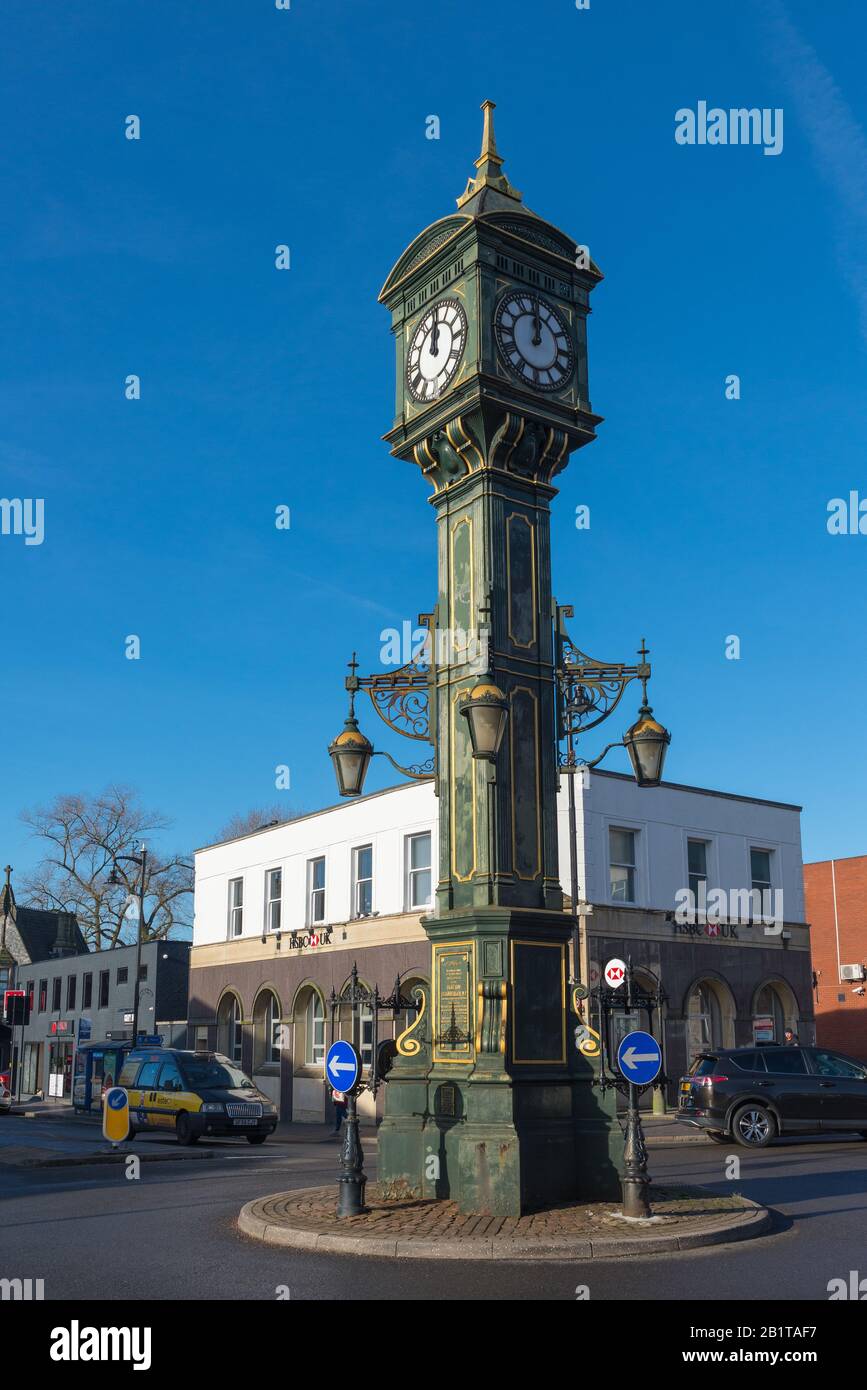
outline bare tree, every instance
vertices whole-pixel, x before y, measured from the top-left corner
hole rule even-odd
[[[96,796],[60,795],[48,806],[22,812],[21,818],[44,847],[44,859],[22,880],[19,899],[31,906],[75,913],[88,946],[96,951],[134,942],[137,932],[139,873],[137,866],[117,858],[135,853],[141,842],[147,843],[148,857],[142,941],[161,939],[190,928],[192,920],[193,870],[180,855],[164,857],[153,848],[152,840],[171,825],[165,815],[142,808],[137,793],[129,787],[113,786]],[[108,881],[115,861],[122,886],[112,886]]]
[[[254,831],[275,823],[282,824],[298,818],[303,813],[275,804],[269,807],[251,809],[245,813],[235,813],[217,834],[215,841],[219,842],[246,835]]]

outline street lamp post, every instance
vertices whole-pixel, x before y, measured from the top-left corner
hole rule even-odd
[[[133,1009],[132,1040],[134,1045],[137,1041],[140,1000],[140,983],[142,936],[144,925],[144,910],[147,864],[147,849],[142,843],[139,854],[114,856],[112,868],[108,883],[113,886],[126,886],[125,880],[118,873],[117,864],[122,861],[134,863],[140,868],[138,899],[138,920],[136,938],[136,954]]]
[[[659,784],[671,735],[654,717],[647,700],[647,685],[651,672],[646,645],[642,638],[638,664],[606,663],[592,659],[575,647],[567,633],[564,619],[573,615],[572,606],[555,605],[557,656],[555,675],[558,712],[557,735],[566,748],[557,756],[560,772],[568,775],[568,803],[570,858],[570,891],[573,921],[573,984],[580,983],[581,947],[580,915],[578,906],[577,825],[575,776],[597,767],[614,747],[624,747],[629,755],[637,785],[650,788]],[[628,684],[635,679],[642,681],[643,695],[636,722],[627,730],[621,741],[609,743],[596,758],[588,762],[578,756],[577,745],[579,737],[611,716],[618,705]]]

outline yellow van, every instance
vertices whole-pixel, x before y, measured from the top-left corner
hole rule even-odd
[[[277,1126],[277,1108],[233,1062],[218,1053],[141,1046],[129,1052],[117,1081],[128,1092],[130,1116],[130,1139],[139,1131],[173,1131],[181,1145],[193,1145],[204,1135],[244,1135],[250,1144],[262,1144]]]

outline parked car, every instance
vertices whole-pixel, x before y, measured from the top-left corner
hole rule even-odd
[[[715,1142],[726,1142],[730,1137],[747,1148],[763,1148],[779,1135],[855,1131],[867,1140],[867,1066],[852,1058],[824,1048],[777,1045],[730,1049],[707,1049],[696,1056],[688,1074],[680,1079],[677,1120],[700,1128]]]
[[[221,1054],[154,1047],[138,1047],[128,1054],[117,1082],[128,1093],[130,1117],[130,1138],[138,1131],[173,1131],[181,1145],[193,1145],[204,1135],[244,1135],[252,1145],[262,1144],[277,1126],[277,1108],[234,1063]]]
[[[5,1113],[11,1110],[13,1101],[11,1092],[6,1083],[0,1083],[0,1113]]]

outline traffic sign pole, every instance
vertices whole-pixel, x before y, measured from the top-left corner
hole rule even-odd
[[[647,1171],[647,1151],[638,1106],[638,1093],[635,1083],[629,1081],[627,1123],[624,1150],[624,1172],[622,1180],[623,1212],[625,1216],[643,1219],[650,1218],[651,1212],[648,1197],[649,1178]]]
[[[649,1179],[647,1171],[647,1153],[638,1104],[640,1089],[652,1084],[658,1075],[662,1060],[661,1048],[652,1034],[642,1031],[633,1031],[621,1040],[617,1054],[617,1064],[628,1085],[628,1099],[627,1122],[624,1149],[624,1170],[622,1185],[624,1216],[646,1220],[651,1214],[648,1197]],[[631,993],[631,971],[629,985]]]
[[[367,1178],[364,1172],[357,1109],[357,1094],[362,1065],[360,1056],[354,1045],[339,1039],[329,1047],[325,1062],[325,1076],[331,1087],[346,1095],[347,1105],[343,1123],[338,1190],[337,1217],[358,1216],[365,1211],[364,1198]]]

